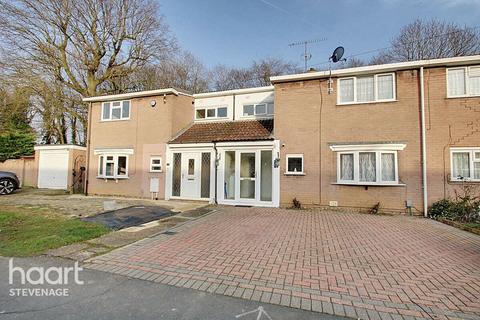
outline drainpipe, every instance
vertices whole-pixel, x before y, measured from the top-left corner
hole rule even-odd
[[[428,213],[428,195],[427,172],[427,164],[426,141],[425,116],[424,81],[424,67],[420,67],[420,94],[421,116],[421,132],[422,138],[421,142],[422,154],[422,173],[423,195],[423,200],[424,216],[427,217]]]

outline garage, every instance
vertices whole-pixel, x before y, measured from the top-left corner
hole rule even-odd
[[[78,154],[84,155],[85,149],[84,147],[73,145],[44,145],[35,147],[37,162],[38,160],[38,188],[55,189],[60,189],[69,190],[71,185],[75,182],[75,175],[74,173],[77,166],[78,158]]]

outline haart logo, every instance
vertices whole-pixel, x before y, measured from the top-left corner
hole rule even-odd
[[[58,288],[58,286],[64,286],[73,283],[79,285],[83,285],[84,281],[79,279],[80,273],[84,269],[80,267],[76,261],[73,267],[50,267],[45,269],[44,267],[31,267],[27,269],[19,266],[14,266],[14,260],[12,257],[9,261],[9,284],[14,285],[17,279],[19,284],[23,285],[40,286],[44,286],[48,285],[48,288],[14,288],[10,289],[10,296],[69,296],[69,288]],[[56,286],[56,288],[52,288],[52,286]]]

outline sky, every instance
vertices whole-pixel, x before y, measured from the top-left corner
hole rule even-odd
[[[397,34],[401,27],[419,18],[435,18],[471,27],[480,27],[480,0],[316,0],[183,0],[159,0],[160,9],[181,47],[193,53],[209,68],[219,64],[236,67],[244,67],[250,65],[252,61],[268,57],[277,57],[303,66],[303,46],[289,47],[290,43],[308,40],[327,39],[310,45],[309,50],[312,56],[308,65],[319,68],[325,65],[333,50],[340,45],[344,47],[346,57],[389,46],[389,41]],[[367,59],[374,53],[367,53],[357,57]]]

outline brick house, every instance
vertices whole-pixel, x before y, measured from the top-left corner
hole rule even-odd
[[[383,210],[398,212],[414,211],[423,212],[425,206],[441,198],[452,196],[461,184],[480,185],[480,56],[461,57],[400,63],[272,77],[273,86],[189,95],[174,89],[158,90],[83,99],[90,103],[88,193],[175,199],[197,199],[233,205],[290,206],[294,197],[306,206],[331,206],[366,210],[379,203]]]

